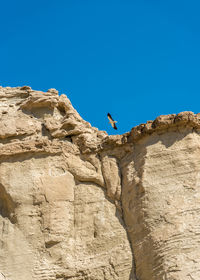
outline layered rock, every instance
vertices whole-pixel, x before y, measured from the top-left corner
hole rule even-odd
[[[139,125],[124,135],[108,136],[106,132],[98,130],[82,119],[73,107],[66,95],[59,96],[55,89],[51,89],[47,92],[34,91],[28,86],[20,88],[0,88],[0,245],[0,278],[14,280],[57,280],[73,279],[108,280],[116,279],[127,280],[200,280],[200,246],[199,223],[200,181],[199,171],[200,161],[200,115],[187,112],[159,117],[155,120]]]
[[[82,119],[72,106],[66,95],[59,96],[55,90],[50,90],[45,93],[37,91],[33,91],[28,87],[21,88],[0,88],[0,95],[0,189],[0,231],[1,235],[0,270],[6,279],[17,280],[38,279],[36,280],[72,279],[76,280],[83,279],[129,279],[132,269],[132,255],[130,246],[121,213],[115,206],[115,198],[108,196],[103,174],[100,156],[97,151],[100,149],[102,140],[107,134],[96,129]]]

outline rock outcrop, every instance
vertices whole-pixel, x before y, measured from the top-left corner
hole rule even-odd
[[[82,119],[65,95],[59,96],[55,89],[51,89],[46,92],[34,91],[28,86],[13,88],[0,88],[0,260],[0,279],[15,280],[85,280],[200,280],[200,229],[199,225],[200,179],[200,115],[189,112],[158,117],[157,119],[135,127],[129,133],[109,137],[106,132],[98,130]]]

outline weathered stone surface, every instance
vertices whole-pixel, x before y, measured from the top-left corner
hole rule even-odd
[[[31,90],[28,86],[20,88],[0,88],[0,95],[0,228],[0,272],[10,280],[40,280],[91,279],[95,280],[112,279],[129,279],[132,272],[132,254],[124,223],[114,203],[107,198],[106,190],[100,157],[101,141],[108,134],[99,131],[83,120],[75,110],[66,96],[58,96],[56,90],[51,89],[46,93]]]
[[[107,191],[107,196],[114,200],[120,200],[121,194],[121,176],[117,160],[116,158],[108,156],[104,156],[102,159],[102,167],[103,173],[105,180]]]
[[[108,136],[106,132],[98,130],[82,119],[65,95],[58,96],[58,91],[51,89],[44,93],[26,86],[14,88],[0,88],[0,266],[0,280],[67,280],[183,280],[200,280],[200,229],[199,225],[200,181],[199,169],[200,163],[200,114],[185,112],[158,117],[154,120],[138,126],[123,135]]]
[[[10,279],[6,278],[5,277],[1,272],[0,275],[0,280],[7,280],[5,279],[9,280]]]
[[[138,278],[143,280],[154,279],[199,279],[200,250],[199,249],[199,211],[200,193],[199,189],[200,181],[199,171],[200,161],[200,135],[191,131],[183,132],[170,131],[160,135],[154,134],[137,144],[135,151],[128,156],[124,161],[123,172],[123,185],[122,202],[124,213],[125,222],[133,248],[136,264],[136,271]]]

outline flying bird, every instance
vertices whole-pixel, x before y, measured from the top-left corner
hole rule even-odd
[[[107,115],[107,116],[109,120],[109,122],[114,129],[117,130],[116,124],[114,124],[118,122],[116,121],[114,121],[111,116],[109,112]]]

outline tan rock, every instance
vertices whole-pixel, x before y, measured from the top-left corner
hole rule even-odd
[[[100,132],[82,119],[65,96],[58,97],[53,89],[45,93],[33,91],[26,87],[22,88],[1,88],[0,96],[2,103],[0,110],[1,117],[0,128],[0,229],[1,236],[0,271],[10,280],[41,280],[72,279],[76,280],[85,279],[122,279],[129,279],[132,272],[132,255],[130,246],[123,221],[114,203],[106,199],[105,186],[100,157],[96,152],[101,149],[101,140],[106,136],[106,132]]]
[[[0,274],[0,280],[5,280],[6,279],[4,275],[1,273]]]
[[[53,94],[58,95],[58,90],[54,89],[56,88],[51,88],[50,90],[49,88],[47,92],[49,92]]]
[[[108,136],[106,132],[98,130],[82,119],[65,95],[58,96],[58,92],[53,88],[44,93],[25,86],[14,88],[0,88],[0,259],[0,280],[64,280],[68,279],[81,280],[200,280],[200,245],[199,229],[200,177],[199,173],[200,159],[200,114],[185,112],[158,117],[154,120],[138,126],[123,135]]]
[[[44,177],[41,177],[41,187],[44,191],[44,193],[45,197],[48,202],[59,201],[74,201],[74,189],[75,185],[74,178],[72,174],[66,171],[64,172],[66,173],[59,176],[54,176],[50,175],[50,176],[45,175]]]
[[[107,191],[107,196],[114,200],[120,200],[121,192],[121,176],[117,160],[116,158],[108,156],[104,156],[102,159],[102,165],[103,177],[104,175]]]
[[[81,160],[79,156],[75,156],[71,154],[65,154],[65,162],[67,166],[67,168],[74,176],[78,181],[85,182],[93,182],[103,187],[104,185],[104,180],[102,175],[100,172],[98,173],[94,166],[89,162],[91,161],[85,161]]]
[[[135,151],[129,157],[124,166],[122,173],[124,179],[123,182],[122,202],[125,220],[130,239],[132,243],[136,264],[136,269],[137,277],[142,280],[155,279],[193,279],[197,280],[199,276],[197,272],[200,262],[200,257],[198,231],[199,210],[198,206],[200,199],[200,193],[198,189],[199,183],[199,174],[198,167],[200,163],[199,156],[200,149],[199,142],[200,138],[199,134],[195,133],[166,132],[162,135],[153,135],[145,139],[138,144]]]

